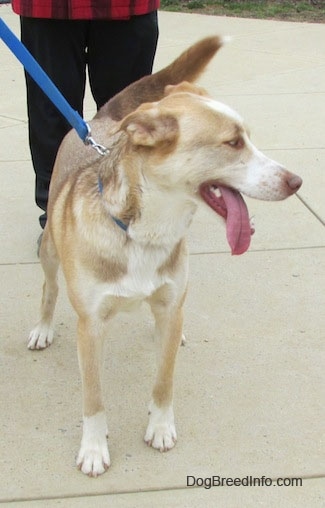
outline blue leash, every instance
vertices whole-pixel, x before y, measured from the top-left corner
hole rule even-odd
[[[29,74],[53,103],[71,125],[77,132],[84,144],[89,145],[97,151],[101,155],[105,155],[108,151],[105,147],[95,142],[91,135],[91,131],[89,126],[79,114],[79,113],[72,108],[60,92],[34,58],[21,42],[8,27],[0,17],[0,37],[24,67]]]
[[[27,49],[8,27],[0,17],[0,37],[12,52],[23,65],[25,69],[71,125],[77,132],[84,144],[89,145],[97,151],[102,156],[110,152],[107,148],[95,142],[91,135],[90,126],[83,119],[78,112],[73,109]],[[111,215],[112,220],[123,230],[127,232],[128,226],[119,219]],[[100,195],[103,191],[103,186],[100,178],[98,182]]]

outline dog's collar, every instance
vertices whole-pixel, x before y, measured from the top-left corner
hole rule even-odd
[[[128,226],[119,219],[110,214],[110,215],[112,219],[115,223],[117,225],[124,231],[126,232],[128,228]],[[103,185],[102,181],[100,177],[98,177],[98,189],[100,194],[104,193],[103,192]]]

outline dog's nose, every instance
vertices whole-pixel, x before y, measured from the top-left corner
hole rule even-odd
[[[289,187],[293,192],[297,192],[301,186],[302,184],[302,180],[299,176],[295,175],[289,175],[291,176],[287,178],[287,183]]]

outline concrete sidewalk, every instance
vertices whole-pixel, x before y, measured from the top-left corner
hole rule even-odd
[[[314,507],[325,507],[324,432],[325,371],[324,367],[325,303],[325,199],[325,148],[324,129],[325,107],[325,25],[211,17],[161,12],[160,17],[160,40],[156,63],[157,70],[172,61],[188,44],[215,32],[235,37],[215,58],[200,82],[213,96],[240,111],[251,128],[253,141],[269,156],[282,162],[305,179],[299,195],[277,204],[247,200],[251,215],[255,216],[256,231],[249,252],[239,257],[230,257],[223,225],[210,210],[201,209],[190,232],[190,289],[186,305],[185,329],[189,342],[179,353],[175,389],[175,410],[179,439],[176,448],[164,455],[146,447],[143,441],[154,368],[154,350],[151,334],[152,321],[146,309],[139,315],[122,315],[112,324],[105,360],[105,392],[110,434],[111,469],[99,479],[89,479],[77,471],[74,462],[81,436],[81,391],[76,352],[76,319],[62,287],[56,314],[56,339],[52,347],[40,353],[26,350],[27,335],[38,317],[42,276],[36,253],[36,241],[40,232],[33,197],[33,174],[27,139],[25,90],[21,65],[0,42],[0,176],[0,253],[1,294],[0,336],[0,505],[14,507],[140,507]],[[202,478],[214,476],[230,477],[303,478],[301,487],[259,487],[187,488],[187,475]],[[0,15],[17,34],[19,21],[8,6],[0,6]],[[90,118],[94,112],[93,100],[87,95],[85,117]]]

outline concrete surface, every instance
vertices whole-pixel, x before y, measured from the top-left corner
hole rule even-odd
[[[162,68],[191,43],[210,33],[233,35],[233,41],[219,53],[200,82],[213,96],[236,108],[248,120],[255,143],[268,154],[305,178],[299,195],[279,203],[248,202],[251,215],[255,216],[256,231],[249,252],[240,257],[230,257],[222,223],[208,209],[201,209],[189,234],[191,254],[190,289],[187,301],[185,327],[189,343],[179,353],[175,387],[175,407],[179,438],[176,448],[164,455],[146,447],[142,441],[146,423],[146,409],[154,373],[154,351],[151,332],[152,320],[146,308],[137,315],[123,315],[112,324],[105,357],[105,393],[110,433],[111,469],[96,481],[77,472],[74,463],[81,435],[81,391],[76,353],[76,319],[62,287],[56,314],[57,334],[53,347],[40,353],[26,350],[26,338],[38,315],[42,274],[36,255],[36,241],[39,234],[38,211],[33,203],[33,172],[28,148],[24,81],[21,67],[4,45],[0,43],[0,176],[0,249],[1,297],[0,334],[0,505],[19,508],[86,507],[252,507],[325,507],[324,427],[325,373],[324,365],[325,305],[325,231],[324,171],[325,159],[324,123],[325,111],[325,25],[210,17],[191,14],[160,13],[160,39],[155,68]],[[273,478],[303,478],[301,487],[186,487],[186,476],[259,477]],[[0,6],[0,15],[18,34],[18,19],[8,6]],[[95,108],[88,93],[84,116],[91,117]]]

